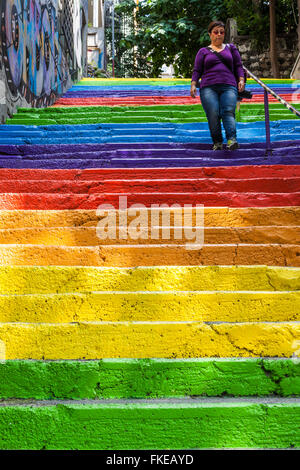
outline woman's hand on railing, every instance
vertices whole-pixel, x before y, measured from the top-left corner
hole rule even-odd
[[[196,98],[197,92],[196,86],[196,82],[194,81],[192,82],[191,83],[191,87],[190,94],[192,98]]]
[[[243,77],[241,77],[239,78],[238,87],[238,91],[240,92],[244,91],[245,87],[245,81]]]

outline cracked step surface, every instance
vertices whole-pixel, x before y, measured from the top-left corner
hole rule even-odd
[[[300,335],[300,322],[262,323],[214,323],[192,322],[98,322],[80,323],[55,324],[0,323],[1,353],[5,359],[89,359],[116,358],[153,358],[230,357],[291,357],[299,349]]]
[[[223,396],[265,396],[272,395],[283,396],[300,395],[300,362],[294,359],[238,359],[213,358],[209,359],[187,359],[183,360],[153,359],[104,359],[100,361],[42,361],[10,360],[0,363],[0,399],[37,399],[42,400],[53,399],[94,399],[98,398],[111,399],[180,397],[189,396]]]

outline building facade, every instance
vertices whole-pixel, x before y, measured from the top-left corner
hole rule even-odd
[[[18,107],[42,107],[49,106],[77,80],[86,73],[87,61],[87,31],[88,5],[87,0],[2,0],[0,6],[1,15],[0,52],[0,112],[1,122],[14,113]]]

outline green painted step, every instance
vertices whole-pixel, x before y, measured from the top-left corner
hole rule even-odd
[[[82,107],[60,108],[32,109],[20,109],[16,115],[12,118],[7,120],[7,124],[17,125],[26,125],[85,124],[108,123],[121,123],[173,122],[171,123],[206,122],[206,117],[201,105],[197,104],[192,106],[157,106],[125,107]],[[239,112],[237,112],[237,121],[242,122],[252,122],[264,120],[264,104],[254,104],[246,105],[242,104]],[[274,103],[270,103],[270,120],[293,119],[298,118],[282,105]],[[300,104],[296,104],[295,107],[300,110]]]
[[[159,105],[137,106],[77,106],[38,108],[18,108],[18,115],[24,114],[28,115],[41,114],[51,115],[52,114],[75,114],[80,113],[84,114],[88,113],[113,114],[127,114],[128,112],[135,113],[141,112],[146,113],[153,114],[153,110],[156,113],[169,114],[175,112],[177,116],[184,112],[192,111],[198,113],[199,111],[204,113],[202,106],[198,104],[186,105]],[[264,110],[264,105],[261,103],[252,103],[242,103],[240,108],[249,110],[249,113],[254,113],[258,110]],[[281,103],[269,103],[269,108],[277,110],[287,110]],[[293,106],[300,110],[300,104],[294,104]]]
[[[153,86],[161,86],[190,85],[192,79],[173,79],[169,80],[157,79],[139,79],[137,78],[129,80],[123,79],[100,79],[95,78],[88,80],[83,80],[76,83],[75,86],[108,86],[112,87],[119,86],[146,86],[144,87]]]
[[[192,399],[179,400],[127,401],[87,401],[72,403],[64,401],[58,402],[19,402],[9,401],[0,403],[0,449],[5,450],[26,449],[37,450],[41,449],[96,450],[156,449],[251,448],[300,448],[300,400],[294,399]]]
[[[18,114],[53,114],[51,113],[59,114],[57,113],[66,114],[72,114],[80,112],[85,113],[89,112],[112,113],[127,113],[128,111],[135,112],[143,111],[152,113],[153,111],[162,113],[174,111],[176,112],[189,111],[193,111],[197,109],[202,110],[202,107],[199,103],[194,105],[171,105],[127,106],[91,106],[69,107],[59,107],[37,108],[18,108]]]
[[[184,360],[158,359],[107,359],[92,361],[50,361],[10,360],[0,362],[0,399],[36,399],[40,400],[57,399],[118,399],[141,398],[166,398],[190,396],[266,396],[271,395],[284,396],[300,396],[300,359],[214,359],[188,359]]]
[[[123,79],[109,79],[95,78],[93,79],[85,79],[80,81],[75,85],[80,86],[98,86],[102,85],[107,86],[121,86],[119,85],[128,86],[135,86],[139,85],[150,86],[154,85],[155,86],[188,85],[192,82],[190,78],[184,79],[172,79],[168,80],[156,79],[144,79],[140,80],[137,78],[129,80]],[[293,83],[296,81],[293,79],[280,79],[264,78],[260,78],[264,83],[272,85],[277,84],[286,84]],[[247,84],[257,84],[254,80],[250,78],[247,79]]]

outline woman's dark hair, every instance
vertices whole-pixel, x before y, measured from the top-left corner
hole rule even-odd
[[[221,21],[213,21],[209,24],[208,28],[208,32],[211,33],[212,29],[215,27],[221,27],[225,28],[225,26],[223,22]]]

